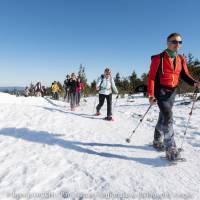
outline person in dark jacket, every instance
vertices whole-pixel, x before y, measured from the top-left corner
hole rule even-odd
[[[75,110],[76,102],[76,90],[78,86],[79,88],[79,84],[78,82],[75,74],[73,72],[71,76],[71,77],[68,83],[69,89],[70,103],[71,111],[74,111]]]
[[[65,92],[64,101],[67,101],[69,104],[70,100],[69,89],[69,85],[68,84],[70,79],[70,75],[67,75],[65,80],[64,83],[63,87],[64,87]]]

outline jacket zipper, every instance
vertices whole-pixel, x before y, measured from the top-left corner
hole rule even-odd
[[[174,78],[175,70],[176,66],[174,66],[172,60],[171,61],[171,65],[173,73],[172,76],[172,87],[174,87]],[[174,59],[176,59],[175,57]]]

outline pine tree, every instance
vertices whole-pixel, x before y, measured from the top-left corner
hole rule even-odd
[[[192,56],[192,53],[189,53],[187,57],[186,56],[187,66],[190,74],[194,79],[199,80],[200,78],[200,61],[197,59],[194,60],[194,56]],[[179,86],[179,93],[193,92],[194,88],[186,83],[182,80],[181,79]]]
[[[31,82],[29,87],[30,95],[30,96],[34,96],[35,94],[34,84]]]
[[[132,86],[131,88],[130,83],[128,79],[129,78],[123,78],[121,85],[121,92],[122,94],[129,93],[127,94],[132,93]]]
[[[119,73],[117,73],[114,79],[116,87],[118,88],[119,93],[122,93],[122,87],[121,89],[122,85],[121,78]]]
[[[96,94],[96,87],[97,83],[96,80],[93,80],[92,84],[91,82],[91,88],[90,86],[91,90],[91,94],[94,94],[92,95]]]
[[[131,91],[133,94],[137,86],[139,86],[141,83],[140,79],[138,78],[136,73],[134,70],[129,78],[130,82]]]
[[[186,56],[187,60],[187,66],[189,67],[193,67],[194,65],[194,60],[193,62],[194,56],[193,58],[192,53],[189,53],[188,56],[187,58]]]
[[[118,72],[115,77],[114,79],[116,86],[119,86],[121,81],[120,75],[119,72]]]
[[[143,73],[141,77],[141,81],[143,84],[147,84],[148,78],[148,74],[147,73]]]
[[[85,67],[82,66],[82,64],[80,64],[80,69],[79,67],[78,75],[81,80],[81,82],[85,84],[86,85],[87,84],[87,80],[85,71]]]

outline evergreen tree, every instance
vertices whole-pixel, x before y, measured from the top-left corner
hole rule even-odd
[[[119,72],[118,72],[115,77],[114,79],[116,86],[120,86],[121,79],[120,76]]]
[[[122,93],[122,83],[121,78],[119,73],[117,73],[114,79],[117,89],[118,87],[118,92],[121,93]]]
[[[141,80],[142,84],[148,85],[147,84],[148,78],[148,74],[147,73],[143,73],[141,77]]]
[[[85,67],[82,66],[82,64],[80,64],[80,69],[79,67],[78,75],[80,78],[82,83],[84,83],[86,85],[87,84],[87,80],[85,71]]]
[[[187,66],[189,67],[193,67],[194,65],[194,61],[193,60],[194,58],[191,52],[190,54],[189,52],[188,57],[186,57],[187,61]]]
[[[91,84],[91,88],[90,86],[91,93],[92,95],[96,94],[96,87],[97,83],[94,79],[92,83]]]
[[[127,94],[132,93],[132,88],[128,79],[129,78],[123,78],[121,86],[121,92],[122,94],[129,93]]]
[[[29,92],[30,96],[34,96],[35,94],[34,83],[33,85],[32,81],[29,87],[29,91],[30,93]]]
[[[135,93],[134,92],[137,86],[139,86],[141,84],[141,80],[137,77],[137,75],[135,71],[134,70],[129,78],[130,82],[131,93]]]
[[[194,79],[199,80],[200,80],[200,61],[197,59],[194,60],[194,56],[193,58],[192,53],[189,53],[187,57],[186,56],[187,65],[189,72]],[[178,89],[179,95],[180,93],[193,92],[194,88],[194,87],[191,86],[186,83],[182,80],[181,79]]]

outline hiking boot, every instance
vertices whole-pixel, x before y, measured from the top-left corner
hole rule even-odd
[[[171,147],[172,148],[168,148],[166,151],[166,157],[167,159],[172,161],[177,160],[180,158],[181,158],[180,151],[175,147]]]
[[[113,119],[110,115],[109,117],[105,117],[104,120],[111,121],[113,121]]]
[[[160,151],[164,151],[165,149],[164,143],[160,141],[156,140],[153,141],[153,146],[156,150]]]
[[[96,116],[98,116],[102,114],[100,112],[96,112]]]

